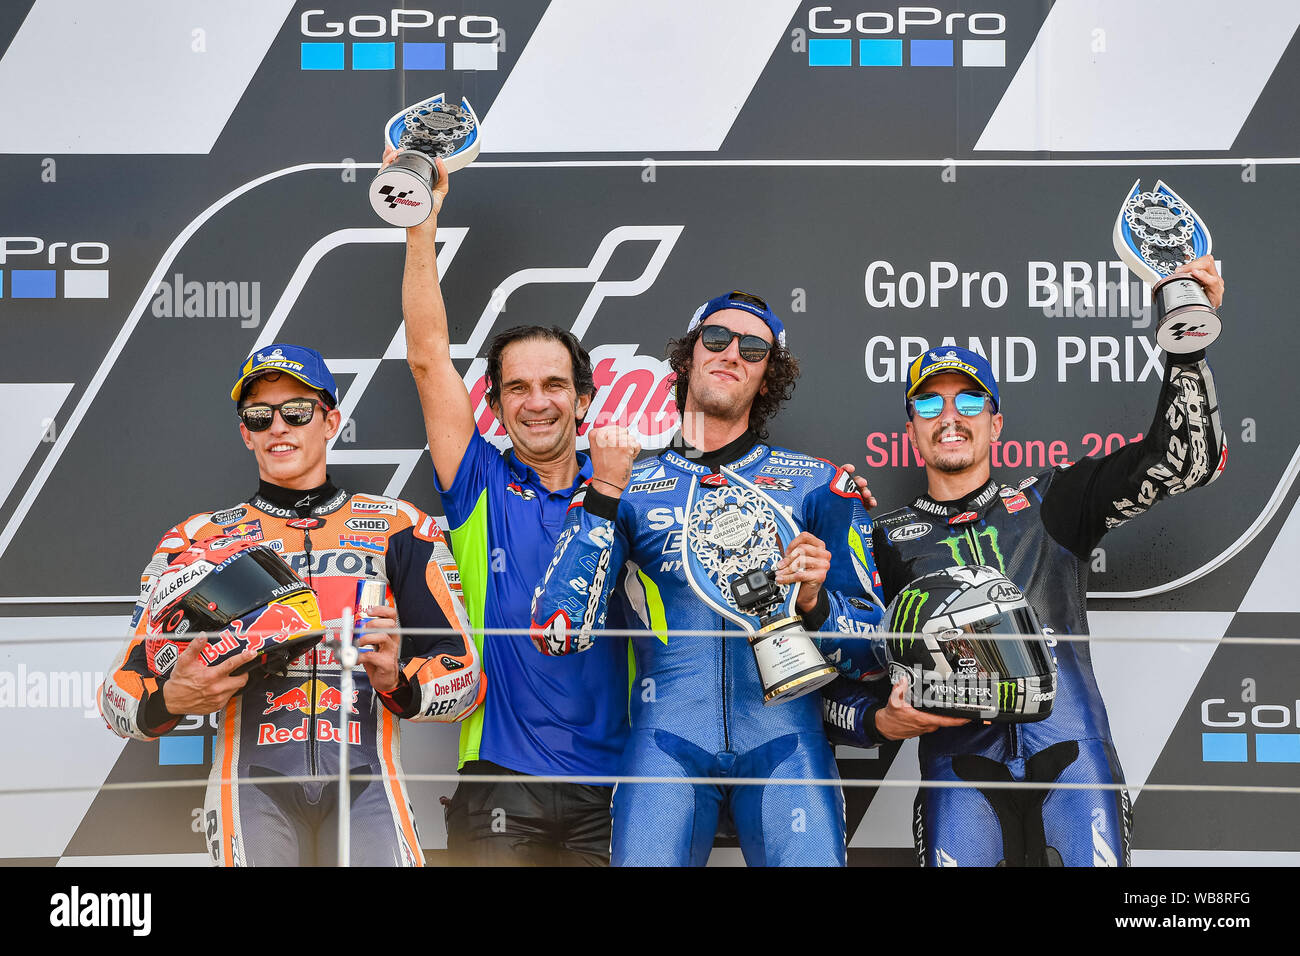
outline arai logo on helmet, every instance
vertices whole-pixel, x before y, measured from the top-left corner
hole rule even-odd
[[[991,586],[988,592],[988,598],[992,601],[998,603],[1007,603],[1022,600],[1024,595],[1015,585],[1008,582],[995,584]]]

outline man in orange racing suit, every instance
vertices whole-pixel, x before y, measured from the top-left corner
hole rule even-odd
[[[423,857],[401,768],[398,718],[449,722],[463,719],[482,702],[484,687],[474,643],[467,639],[458,573],[442,533],[431,517],[403,500],[345,492],[331,483],[326,472],[326,444],[341,426],[337,386],[320,353],[308,348],[281,343],[258,351],[244,363],[230,395],[238,403],[241,436],[257,461],[260,479],[257,494],[235,507],[195,515],[166,532],[145,569],[128,639],[102,689],[101,706],[107,724],[119,735],[148,741],[174,729],[183,715],[222,711],[204,807],[204,828],[212,863],[228,865],[308,865],[333,862],[337,853],[337,785],[329,780],[277,783],[276,777],[337,774],[340,733],[334,711],[348,705],[352,773],[382,776],[382,780],[354,783],[351,793],[351,861],[357,865],[422,865]],[[153,674],[144,655],[151,594],[162,571],[194,542],[216,535],[257,541],[276,550],[315,591],[325,628],[338,627],[364,581],[381,582],[397,607],[371,605],[355,613],[392,626],[454,629],[455,634],[407,636],[369,630],[358,637],[361,667],[355,668],[353,701],[340,698],[341,669],[332,651],[321,643],[292,661],[283,675],[230,673],[255,656],[248,651],[210,668],[199,653],[207,640],[193,639],[164,677]]]

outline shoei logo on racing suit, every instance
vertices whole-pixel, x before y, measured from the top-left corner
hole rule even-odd
[[[390,524],[388,520],[384,518],[349,518],[344,523],[349,530],[364,532],[387,532],[390,528]]]
[[[1006,583],[993,584],[988,591],[988,599],[996,603],[1008,603],[1022,600],[1024,595],[1014,584]]]
[[[9,265],[9,287],[7,299],[59,298],[57,277],[60,269],[41,267],[60,265],[59,250],[66,250],[67,261],[76,265],[103,265],[111,257],[107,243],[88,241],[69,243],[62,241],[50,242],[46,256],[40,256],[48,247],[43,238],[27,236],[0,236],[0,266]],[[109,295],[109,269],[63,269],[62,299],[107,299]],[[34,256],[39,258],[10,261],[13,256]],[[13,268],[30,264],[36,268]]]
[[[932,531],[933,527],[930,523],[922,522],[905,525],[888,532],[888,539],[893,542],[902,542],[922,537]]]
[[[248,509],[242,506],[227,510],[213,513],[210,517],[210,521],[215,524],[222,526],[234,523],[240,521],[246,516]]]
[[[536,490],[524,488],[519,484],[515,482],[507,483],[507,490],[523,500],[527,501],[535,499],[537,496]]]

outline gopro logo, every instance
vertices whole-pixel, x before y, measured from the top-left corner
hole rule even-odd
[[[109,270],[89,268],[52,268],[61,265],[103,265],[110,257],[109,246],[104,242],[86,241],[70,243],[63,241],[46,242],[42,238],[27,236],[0,236],[0,268],[0,290],[0,296],[16,299],[51,298],[85,298],[106,299],[109,295]]]

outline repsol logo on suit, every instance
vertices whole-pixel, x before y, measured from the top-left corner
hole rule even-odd
[[[309,572],[307,555],[303,553],[293,554],[288,557],[289,563],[299,575],[305,576],[309,573],[312,577],[332,574],[341,575],[364,575],[372,577],[378,576],[379,572],[375,565],[375,556],[347,550],[314,552]]]

